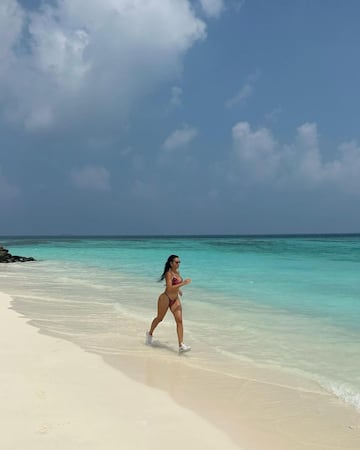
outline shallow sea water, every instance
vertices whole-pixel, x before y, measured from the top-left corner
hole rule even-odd
[[[360,410],[360,359],[359,355],[360,333],[360,236],[206,237],[68,238],[2,238],[0,242],[14,254],[36,257],[36,263],[0,265],[0,289],[15,298],[14,307],[43,331],[72,340],[88,350],[104,355],[130,354],[157,351],[157,357],[178,358],[175,326],[170,312],[156,331],[154,350],[144,346],[144,334],[155,314],[157,298],[164,286],[157,282],[167,257],[174,252],[181,258],[181,275],[192,278],[192,283],[184,288],[183,305],[186,342],[192,346],[185,363],[236,376],[251,373],[252,367],[261,368],[265,380],[275,371],[281,381],[298,387],[301,379],[306,387],[325,389]]]

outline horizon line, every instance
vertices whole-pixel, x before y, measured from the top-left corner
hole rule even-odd
[[[74,234],[70,233],[62,234],[16,234],[12,235],[8,234],[0,235],[0,238],[77,238],[81,237],[82,238],[178,238],[225,237],[296,237],[319,236],[349,236],[360,235],[360,232],[310,232],[306,233],[241,233],[237,234],[231,233],[223,233],[187,234]]]

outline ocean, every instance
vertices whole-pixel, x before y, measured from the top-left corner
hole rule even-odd
[[[175,325],[170,311],[154,333],[154,349],[144,346],[145,333],[155,315],[157,298],[164,288],[158,281],[169,254],[179,255],[181,276],[193,279],[191,284],[183,288],[183,310],[185,341],[193,350],[185,355],[184,363],[236,377],[255,373],[266,381],[276,379],[295,388],[309,387],[329,392],[360,411],[360,235],[308,235],[302,236],[91,237],[2,237],[0,241],[12,254],[35,257],[37,262],[0,265],[0,290],[14,297],[14,307],[43,332],[74,341],[85,349],[106,356],[151,352],[160,359],[178,358]]]

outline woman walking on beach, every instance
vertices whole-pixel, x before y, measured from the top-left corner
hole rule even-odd
[[[178,255],[170,255],[166,261],[163,273],[161,276],[159,282],[165,279],[166,283],[165,291],[159,296],[157,310],[157,315],[152,322],[150,329],[146,334],[146,345],[152,345],[152,336],[155,329],[165,316],[169,308],[175,317],[177,332],[179,347],[179,352],[184,352],[189,351],[191,347],[183,343],[183,333],[182,312],[182,308],[179,296],[182,296],[182,292],[180,288],[190,283],[192,279],[184,279],[180,276],[179,269],[180,261]]]

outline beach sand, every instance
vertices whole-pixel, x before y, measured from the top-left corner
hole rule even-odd
[[[156,349],[145,347],[143,352],[102,357],[84,350],[77,345],[57,337],[40,334],[37,328],[28,324],[26,319],[11,308],[11,297],[0,292],[0,352],[1,370],[0,419],[2,426],[0,445],[1,450],[65,450],[159,449],[198,449],[291,450],[358,450],[360,446],[360,415],[354,409],[324,391],[314,392],[310,389],[295,389],[287,387],[285,383],[260,381],[256,373],[245,373],[240,377],[223,376],[215,372],[192,367],[181,358],[165,360],[157,358]]]
[[[0,382],[1,387],[0,402],[0,420],[1,424],[0,445],[1,450],[63,450],[176,449],[239,449],[225,433],[215,428],[201,417],[179,405],[164,392],[134,381],[105,363],[99,356],[87,353],[72,343],[40,334],[13,310],[9,309],[10,297],[0,293],[0,359],[1,363]]]

